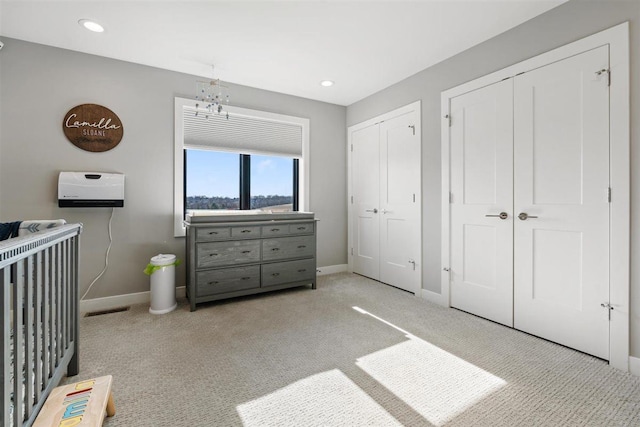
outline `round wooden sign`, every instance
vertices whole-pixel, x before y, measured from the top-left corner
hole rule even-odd
[[[110,150],[119,144],[123,136],[123,126],[118,116],[111,110],[103,106],[95,104],[82,104],[71,109],[65,116],[63,123],[63,131],[68,140],[76,146],[84,150],[92,152],[102,152]]]

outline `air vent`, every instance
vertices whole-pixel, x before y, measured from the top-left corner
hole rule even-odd
[[[127,307],[120,307],[112,309],[99,311],[85,313],[84,317],[91,317],[109,314],[113,313],[124,312],[129,311],[130,307],[126,306]]]

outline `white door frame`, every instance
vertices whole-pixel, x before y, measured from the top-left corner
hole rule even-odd
[[[610,182],[612,193],[610,208],[610,303],[615,309],[611,312],[610,333],[610,365],[624,371],[629,371],[630,285],[630,127],[629,23],[625,22],[614,27],[545,53],[448,90],[441,93],[442,120],[441,125],[442,206],[441,294],[429,293],[428,299],[445,306],[450,306],[450,279],[448,270],[450,265],[450,187],[449,118],[450,104],[450,99],[468,92],[519,74],[607,44],[610,50]]]
[[[352,136],[353,132],[363,129],[381,122],[387,120],[404,115],[412,111],[416,111],[418,119],[415,125],[416,134],[421,138],[421,101],[419,100],[412,103],[391,111],[354,125],[348,127],[347,154],[347,160],[348,198],[347,202],[348,208],[348,271],[353,273],[353,228],[352,224],[353,210],[353,191],[351,173],[352,151]],[[420,227],[419,231],[421,245],[420,248],[420,254],[416,259],[422,261],[422,221],[420,221]],[[422,168],[420,168],[420,186],[419,191],[422,195]],[[422,289],[422,268],[420,274],[420,284]],[[422,217],[422,206],[420,203],[420,217]],[[420,288],[415,296],[419,296]]]

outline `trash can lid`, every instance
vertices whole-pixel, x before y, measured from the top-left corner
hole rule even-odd
[[[176,255],[172,254],[159,254],[151,258],[150,263],[151,265],[160,266],[164,266],[173,264],[176,260]]]

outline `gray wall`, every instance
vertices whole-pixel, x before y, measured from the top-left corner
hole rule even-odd
[[[631,355],[640,356],[640,264],[640,229],[633,220],[640,217],[640,174],[635,166],[640,166],[640,122],[637,118],[640,104],[640,30],[640,1],[594,1],[572,0],[513,29],[444,61],[384,90],[347,107],[347,127],[416,100],[422,100],[423,246],[423,288],[440,293],[441,166],[440,161],[440,93],[445,90],[608,28],[626,21],[630,21],[631,69],[631,136],[632,191],[631,314]]]
[[[174,96],[194,97],[197,77],[12,39],[2,38],[6,45],[0,53],[1,92],[0,169],[0,220],[4,222],[21,219],[63,218],[70,222],[83,222],[84,228],[81,243],[81,291],[102,270],[108,239],[107,227],[110,210],[102,208],[62,209],[57,207],[57,176],[59,171],[95,171],[126,173],[125,208],[115,210],[113,222],[113,244],[109,261],[109,269],[87,297],[94,298],[145,291],[149,290],[149,279],[142,272],[150,257],[158,253],[174,253],[184,260],[184,238],[173,238],[173,166]],[[233,105],[310,118],[310,207],[320,220],[318,228],[318,266],[346,264],[346,200],[345,107],[231,84]],[[67,141],[62,131],[63,116],[71,108],[82,103],[97,103],[112,109],[123,122],[124,136],[118,147],[103,153],[91,153],[79,149]],[[178,269],[177,285],[185,285],[185,271],[183,265]]]
[[[2,83],[2,56],[0,50],[0,137],[2,133],[2,114],[3,108],[2,101],[3,97],[2,86],[1,81]],[[2,204],[2,177],[0,173],[0,209]],[[1,164],[2,155],[1,144],[1,138],[0,140],[0,166]],[[2,20],[0,18],[0,36],[3,30],[2,24]],[[0,16],[2,16],[2,2],[0,2]],[[4,39],[0,38],[0,39],[4,44]],[[2,219],[0,215],[0,222]]]

